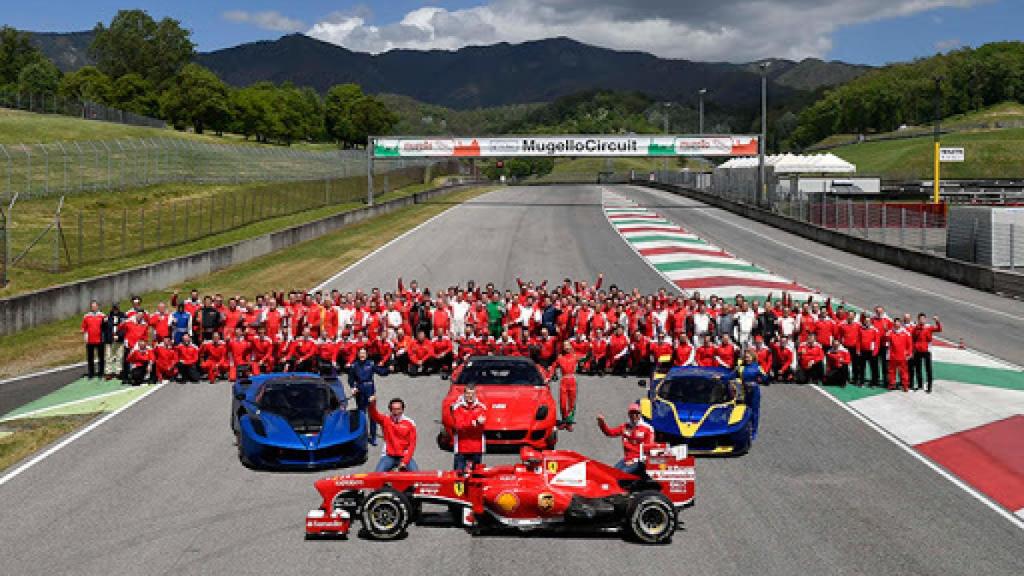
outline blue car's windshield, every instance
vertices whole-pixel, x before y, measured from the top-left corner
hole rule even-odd
[[[331,408],[331,392],[329,386],[319,381],[310,380],[306,381],[294,381],[270,382],[265,385],[258,400],[258,404],[261,410],[277,414],[288,420],[294,429],[319,428],[325,415]]]
[[[457,384],[515,385],[536,386],[542,386],[544,383],[536,367],[530,361],[477,360],[468,362],[457,379]]]
[[[728,400],[727,382],[719,378],[697,377],[677,376],[666,379],[660,386],[658,390],[659,397],[672,402],[704,404],[722,403]]]

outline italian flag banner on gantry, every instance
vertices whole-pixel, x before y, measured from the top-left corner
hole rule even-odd
[[[562,156],[637,157],[664,156],[752,156],[758,153],[758,140],[756,136],[657,136],[583,135],[579,136],[517,136],[486,138],[382,138],[374,140],[373,153],[374,158],[474,157],[529,157]]]

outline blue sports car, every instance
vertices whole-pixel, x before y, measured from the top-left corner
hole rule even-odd
[[[244,465],[256,468],[283,469],[317,469],[362,464],[367,458],[366,414],[362,410],[347,410],[345,390],[336,378],[326,379],[311,373],[275,373],[239,379],[233,386],[232,427],[237,439],[239,458]]]
[[[686,444],[691,453],[716,455],[743,454],[749,450],[758,432],[760,401],[760,386],[755,382],[742,382],[734,371],[728,368],[679,366],[671,368],[664,375],[656,374],[649,384],[648,397],[641,400],[642,417],[654,428],[657,440],[674,444]]]

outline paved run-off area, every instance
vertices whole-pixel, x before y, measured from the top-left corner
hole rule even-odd
[[[355,538],[341,542],[307,542],[302,539],[303,514],[318,501],[311,482],[323,473],[272,474],[246,470],[237,462],[228,420],[230,401],[227,385],[165,386],[0,487],[0,549],[6,550],[2,572],[15,574],[294,573],[334,570],[352,574],[548,574],[552,573],[629,574],[669,569],[718,574],[1016,574],[1022,565],[1023,532],[811,387],[773,386],[765,391],[763,431],[751,454],[740,458],[699,460],[697,506],[683,513],[684,526],[670,546],[652,548],[623,543],[618,538],[546,537],[472,537],[456,528],[414,527],[401,543],[376,543]],[[670,285],[617,235],[603,212],[601,187],[507,188],[454,208],[338,277],[330,287],[392,288],[398,274],[433,288],[475,280],[515,288],[515,278],[559,280],[567,276],[591,280],[602,271],[608,283],[650,291]],[[617,440],[604,438],[592,423],[596,413],[623,419],[624,406],[641,393],[632,379],[581,378],[578,427],[560,438],[560,445],[612,462],[621,453]],[[378,397],[403,396],[422,433],[416,460],[425,468],[450,466],[451,456],[432,445],[444,381],[393,376],[379,381]],[[935,310],[953,332],[958,321],[953,310]],[[802,276],[800,284],[830,290]],[[739,249],[697,233],[734,253]],[[615,189],[632,198],[633,188]]]

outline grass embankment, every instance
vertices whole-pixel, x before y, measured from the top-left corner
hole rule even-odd
[[[78,414],[74,415],[43,418],[34,418],[10,421],[0,424],[0,470],[3,470],[39,451],[51,443],[81,427],[94,418],[97,414]]]
[[[492,188],[471,188],[446,195],[444,203],[415,205],[353,225],[311,241],[161,291],[142,295],[146,308],[153,308],[158,301],[167,300],[171,290],[178,288],[185,292],[193,287],[204,293],[218,292],[229,295],[239,294],[250,296],[272,290],[304,289],[318,284],[375,249],[413,227],[457,203],[470,199]],[[81,361],[84,353],[79,329],[80,318],[75,317],[64,321],[48,324],[0,338],[0,377],[10,377],[45,368]],[[40,343],[45,343],[46,354],[40,354]],[[409,188],[395,194],[410,194]],[[103,303],[104,310],[108,309],[110,303]]]
[[[1024,161],[1024,129],[1016,128],[1003,130],[962,132],[944,135],[941,142],[944,147],[964,147],[966,159],[964,163],[943,163],[941,175],[943,179],[983,179],[1020,177]],[[856,165],[859,174],[880,176],[885,179],[932,179],[933,161],[933,141],[929,136],[912,139],[868,142],[836,148],[831,152]]]
[[[129,125],[50,114],[44,114],[0,108],[0,144],[4,145],[25,143],[91,141],[127,138],[180,138],[210,143],[231,144],[259,144],[236,134],[196,134],[192,132]],[[291,144],[293,148],[307,150],[329,150],[336,149],[336,145],[329,143],[316,143],[299,142]]]
[[[23,261],[9,269],[10,283],[0,290],[0,297],[6,297],[229,244],[361,207],[365,193],[365,182],[359,177],[334,182],[328,191],[322,182],[262,183],[224,185],[165,184],[115,193],[93,192],[67,196],[62,213],[62,224],[66,243],[58,246],[59,271],[53,272],[55,233],[50,231],[26,255]],[[56,198],[37,198],[17,202],[11,232],[11,258],[18,258],[53,220],[57,202]],[[411,184],[376,196],[376,201],[381,202],[419,192],[442,183],[443,176],[426,183]],[[79,235],[79,213],[82,217]]]

